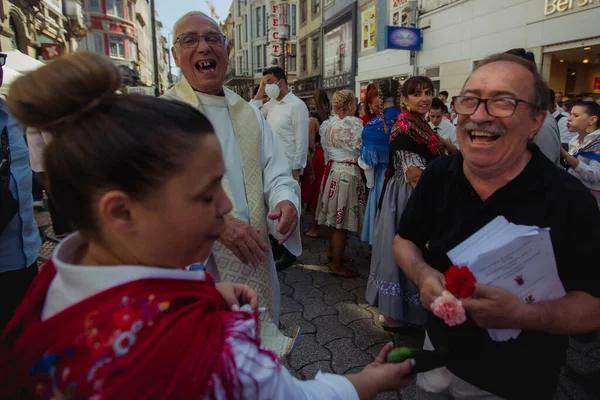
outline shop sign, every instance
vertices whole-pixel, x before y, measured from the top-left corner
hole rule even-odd
[[[352,80],[352,75],[349,73],[341,75],[325,78],[324,77],[323,84],[323,88],[326,89],[343,87],[347,87],[351,86]]]
[[[43,60],[51,60],[55,58],[60,57],[62,52],[61,45],[59,44],[42,43],[41,45],[42,57]]]
[[[390,49],[411,50],[421,50],[421,30],[417,28],[412,28],[393,26],[387,26],[387,43],[386,48]]]
[[[281,45],[279,41],[279,28],[281,24],[280,15],[280,1],[271,1],[269,4],[269,13],[268,32],[269,42],[270,40],[269,49],[269,54],[273,57],[277,57],[281,56],[282,49]]]
[[[544,15],[548,16],[552,15],[556,13],[561,13],[572,10],[586,7],[591,9],[590,5],[596,4],[596,6],[600,5],[600,0],[544,0],[545,4]]]
[[[594,83],[593,90],[600,90],[600,77],[595,77],[594,79]]]

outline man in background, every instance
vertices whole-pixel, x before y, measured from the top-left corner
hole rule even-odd
[[[451,143],[458,148],[458,143],[456,135],[456,128],[448,119],[444,118],[444,108],[445,106],[441,100],[437,98],[432,99],[432,104],[431,108],[429,112],[429,123],[432,129],[441,137],[447,140]]]
[[[40,237],[33,210],[32,183],[32,174],[29,162],[29,156],[23,128],[8,111],[5,100],[0,99],[0,129],[2,136],[0,152],[0,190],[2,190],[0,211],[2,215],[0,227],[0,331],[4,328],[12,316],[15,310],[25,295],[30,284],[38,273],[37,259],[41,245]],[[7,54],[0,54],[0,87],[2,82],[3,74],[2,66],[6,63]]]

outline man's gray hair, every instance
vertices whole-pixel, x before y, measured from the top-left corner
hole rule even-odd
[[[182,20],[188,17],[199,15],[203,16],[209,19],[217,26],[220,33],[224,35],[221,25],[210,16],[207,14],[201,11],[192,11],[185,14],[181,17],[178,19],[173,28],[174,35],[176,36],[177,34],[177,29]]]

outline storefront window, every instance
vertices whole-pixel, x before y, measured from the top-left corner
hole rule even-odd
[[[352,22],[349,21],[324,34],[324,60],[325,64],[324,73],[324,77],[332,77],[338,75],[351,73],[352,69]]]
[[[376,12],[375,6],[371,8],[366,10],[361,14],[362,26],[362,36],[361,49],[364,50],[370,49],[375,47],[376,43]]]

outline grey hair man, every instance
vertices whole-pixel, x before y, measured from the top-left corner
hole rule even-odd
[[[223,185],[233,204],[233,212],[226,217],[226,228],[217,241],[206,267],[217,279],[246,283],[258,292],[260,303],[265,306],[274,323],[278,323],[280,298],[278,281],[272,253],[267,243],[269,231],[295,255],[301,255],[301,246],[298,228],[299,212],[299,185],[292,177],[287,160],[275,135],[260,112],[232,91],[224,87],[224,82],[229,60],[230,49],[219,25],[212,19],[202,12],[190,12],[178,20],[173,30],[175,39],[172,52],[176,64],[182,71],[183,79],[165,95],[170,98],[188,103],[202,111],[213,124],[224,154],[226,173]]]

